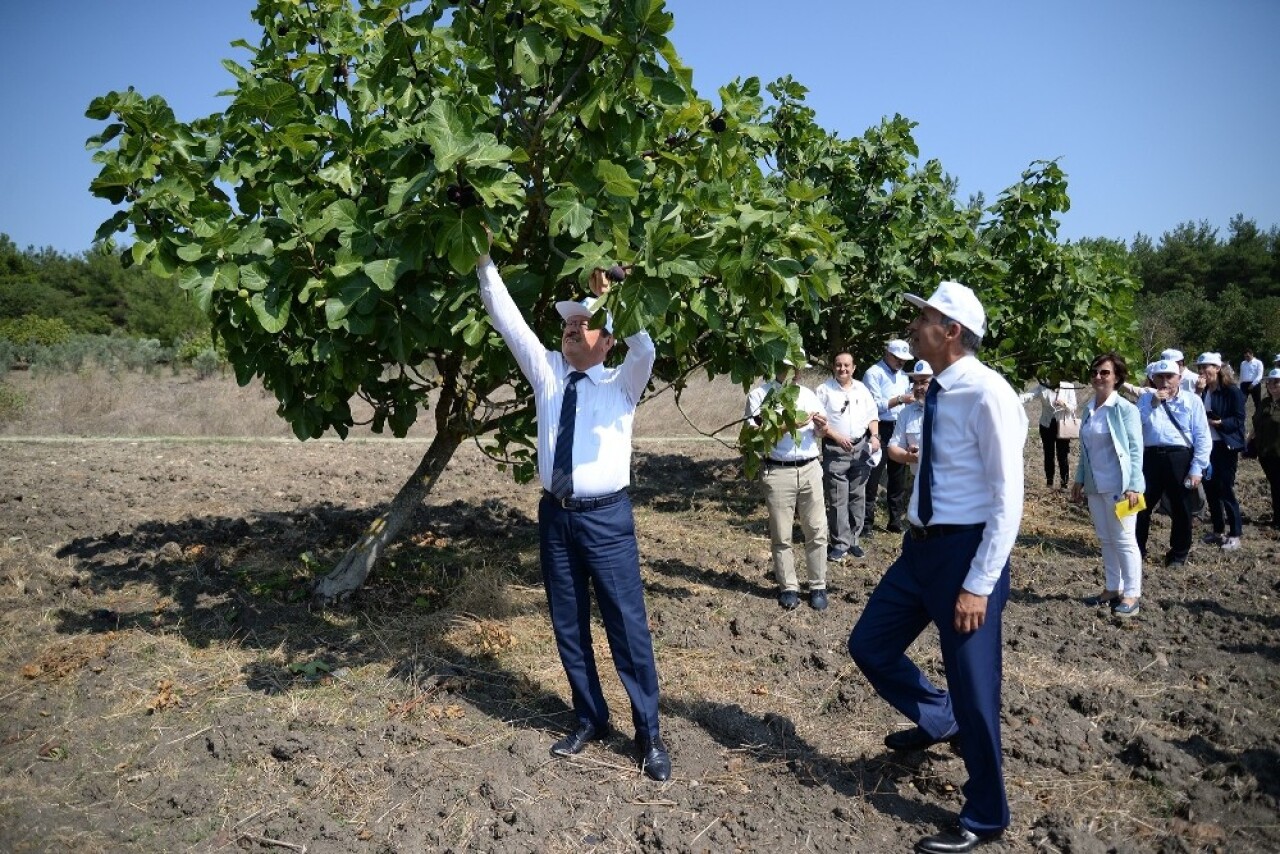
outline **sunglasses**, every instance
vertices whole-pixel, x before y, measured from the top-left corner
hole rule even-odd
[[[1093,369],[1091,372],[1091,376],[1107,377],[1112,375],[1112,369],[1101,368],[1099,369]]]

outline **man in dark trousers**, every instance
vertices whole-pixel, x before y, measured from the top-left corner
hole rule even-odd
[[[643,772],[654,780],[667,781],[672,770],[669,753],[659,734],[657,671],[643,595],[629,486],[632,421],[655,361],[655,347],[644,330],[626,338],[627,354],[620,368],[606,368],[603,363],[615,343],[610,320],[592,322],[594,299],[556,303],[563,322],[560,352],[547,350],[520,314],[489,255],[477,261],[481,296],[491,321],[512,352],[535,397],[539,476],[544,490],[538,508],[541,564],[551,620],[562,664],[569,681],[578,728],[550,748],[553,756],[575,756],[591,741],[606,738],[610,732],[609,712],[601,687],[591,640],[591,589],[595,594],[617,672],[630,700],[637,747]],[[603,270],[593,272],[590,283],[597,300],[609,286]]]
[[[957,282],[943,282],[928,301],[909,293],[905,298],[921,310],[909,326],[912,352],[931,364],[936,373],[926,394],[919,466],[908,509],[909,527],[900,557],[891,565],[869,599],[849,639],[850,654],[878,693],[916,725],[886,736],[885,745],[895,751],[921,750],[956,738],[969,777],[962,790],[965,801],[955,825],[918,841],[914,850],[928,854],[967,852],[1002,833],[1010,819],[1003,778],[1000,730],[1000,694],[1002,674],[1002,614],[1009,592],[1009,557],[1020,523],[1024,493],[1022,452],[1027,433],[1027,416],[1010,384],[975,357],[985,330],[985,311],[971,289]],[[907,649],[930,622],[937,626],[948,690],[937,688],[906,655]]]
[[[880,448],[886,447],[893,434],[898,415],[913,398],[910,380],[903,368],[913,356],[908,343],[899,339],[887,341],[882,359],[867,369],[863,377],[863,383],[870,393],[877,406],[877,419]],[[867,538],[873,535],[876,503],[882,479],[885,485],[887,519],[886,530],[891,533],[901,533],[906,506],[908,479],[908,468],[882,454],[879,462],[870,472],[865,485],[865,516],[862,532]]]

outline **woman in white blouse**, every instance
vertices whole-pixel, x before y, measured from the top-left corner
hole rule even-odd
[[[1050,385],[1038,382],[1036,388],[1020,395],[1020,401],[1025,403],[1038,398],[1041,406],[1039,421],[1039,431],[1044,453],[1044,469],[1047,485],[1054,487],[1054,464],[1056,455],[1060,489],[1066,489],[1068,484],[1068,460],[1070,440],[1059,436],[1060,419],[1069,413],[1074,416],[1078,404],[1075,384],[1064,381],[1059,381]]]
[[[1142,579],[1142,561],[1136,538],[1136,509],[1146,488],[1143,472],[1143,435],[1138,408],[1116,393],[1116,388],[1127,381],[1127,365],[1122,356],[1113,352],[1096,357],[1091,366],[1091,381],[1095,396],[1086,406],[1080,432],[1081,452],[1071,493],[1072,500],[1080,503],[1086,499],[1101,546],[1105,577],[1104,592],[1090,600],[1091,604],[1109,604],[1116,617],[1130,617],[1138,614]]]

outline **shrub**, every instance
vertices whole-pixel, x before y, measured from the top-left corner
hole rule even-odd
[[[197,354],[191,361],[198,379],[206,379],[217,373],[224,361],[212,347],[208,347]]]
[[[14,419],[20,415],[26,403],[26,399],[23,393],[4,382],[0,380],[0,423]]]
[[[0,338],[6,339],[19,347],[34,346],[51,346],[65,342],[72,337],[72,328],[60,318],[45,318],[31,313],[22,317],[0,320]]]

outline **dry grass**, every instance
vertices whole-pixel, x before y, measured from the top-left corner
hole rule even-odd
[[[10,372],[6,381],[26,400],[19,415],[0,423],[0,435],[17,436],[170,437],[219,437],[292,438],[290,427],[276,414],[277,400],[256,382],[241,388],[230,375],[218,375],[202,380],[189,373],[147,375],[91,369],[78,372],[33,375],[28,372]],[[634,430],[637,437],[693,437],[720,431],[719,438],[733,444],[746,397],[741,388],[723,378],[710,383],[703,377],[692,378],[679,404],[674,391],[664,386],[644,401],[637,413]],[[430,438],[435,430],[429,412],[423,412],[409,432],[409,438]],[[368,418],[368,406],[357,398],[350,403],[357,422]],[[356,426],[349,435],[357,438],[375,436],[367,427]]]

